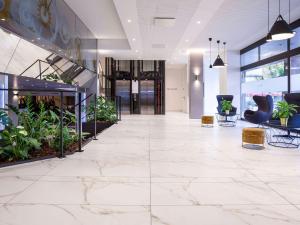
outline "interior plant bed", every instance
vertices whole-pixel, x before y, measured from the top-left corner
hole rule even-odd
[[[90,121],[82,123],[82,128],[83,132],[89,133],[89,135],[85,136],[88,138],[93,137],[94,133],[94,121]],[[97,121],[96,126],[96,128],[97,134],[102,132],[104,130],[108,128],[114,124],[115,124],[114,122],[106,121]]]
[[[28,159],[22,160],[14,160],[10,161],[2,159],[0,159],[0,168],[12,166],[21,164],[39,161],[48,159],[60,157],[60,152],[52,148],[45,144],[42,148],[41,150],[35,150],[30,152],[30,156]],[[78,144],[77,142],[72,144],[64,151],[65,155],[71,155],[77,152],[78,150]],[[90,142],[93,139],[86,139],[82,141],[82,146],[83,146]]]

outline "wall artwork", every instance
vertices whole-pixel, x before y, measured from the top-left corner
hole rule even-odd
[[[97,41],[93,34],[86,26],[76,15],[63,0],[0,0],[0,26],[9,31],[23,38],[47,49],[71,60],[93,71],[96,71],[97,49]]]

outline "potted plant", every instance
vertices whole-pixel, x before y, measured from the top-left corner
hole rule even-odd
[[[221,104],[222,106],[222,111],[225,112],[226,115],[229,115],[231,110],[232,110],[232,102],[227,100],[222,100]]]
[[[274,110],[273,117],[281,119],[280,120],[280,122],[282,126],[287,126],[288,122],[288,118],[292,116],[293,116],[293,114],[297,112],[296,107],[297,109],[297,105],[291,104],[289,104],[285,101],[278,101],[276,105],[276,109]]]

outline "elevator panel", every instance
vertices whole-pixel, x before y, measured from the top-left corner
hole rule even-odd
[[[140,81],[140,100],[141,114],[152,115],[154,114],[154,81],[152,80],[144,80]]]
[[[130,81],[128,80],[116,80],[116,96],[120,96],[121,98],[121,104],[122,114],[130,114]]]

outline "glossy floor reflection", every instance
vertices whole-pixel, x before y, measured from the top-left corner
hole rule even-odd
[[[263,151],[241,149],[241,128],[250,124],[240,122],[236,128],[225,128],[216,126],[212,128],[201,128],[199,120],[189,120],[186,114],[172,113],[165,116],[125,116],[123,121],[100,134],[98,140],[87,145],[84,152],[75,154],[64,159],[56,159],[0,169],[0,225],[51,225],[55,224],[72,225],[190,225],[220,225],[224,224],[237,225],[283,225],[300,224],[300,150],[280,149],[267,146]]]

